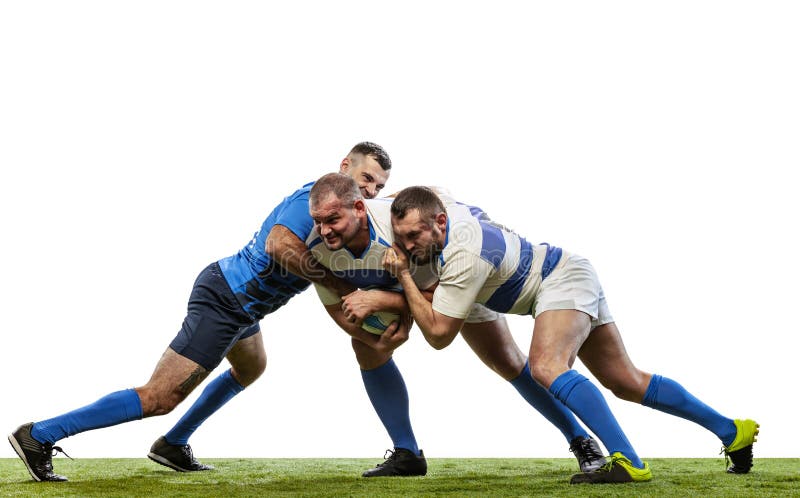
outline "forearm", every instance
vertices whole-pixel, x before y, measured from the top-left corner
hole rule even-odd
[[[373,312],[378,311],[386,311],[400,314],[409,312],[409,306],[403,293],[388,291],[377,289],[371,289],[367,292],[375,293],[375,303]]]
[[[402,292],[389,291],[377,289],[371,289],[367,290],[358,290],[341,298],[342,300],[341,308],[346,319],[350,322],[359,325],[370,316],[378,312],[388,312],[400,314],[409,314],[409,308],[404,295]]]
[[[458,327],[454,330],[450,330],[449,324],[443,323],[439,323],[436,318],[436,314],[432,307],[432,292],[420,291],[413,280],[409,271],[406,270],[399,273],[398,279],[404,290],[405,298],[414,320],[422,332],[427,342],[433,347],[437,349],[441,349],[449,345],[454,339],[458,332]]]
[[[330,289],[340,295],[344,295],[355,290],[353,286],[338,278],[316,260],[303,242],[288,228],[281,225],[275,225],[270,232],[266,242],[266,253],[282,267],[292,273],[313,283],[317,283]]]
[[[329,305],[324,307],[332,319],[346,334],[370,346],[374,346],[378,339],[375,335],[365,331],[363,328],[348,321],[344,314],[338,305]]]

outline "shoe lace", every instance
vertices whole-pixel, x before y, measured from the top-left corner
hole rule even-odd
[[[59,446],[52,446],[51,451],[51,455],[49,456],[53,457],[57,455],[59,453],[61,453],[71,460],[75,460],[70,456]]]
[[[729,454],[726,447],[722,445],[722,447],[719,454],[722,455],[724,454],[724,465],[726,469],[730,464],[732,462],[730,461]]]
[[[725,466],[726,468],[733,463],[733,465],[738,465],[737,462],[731,460],[729,450],[728,452],[727,447],[723,446],[719,454],[721,455],[724,454],[725,458]],[[738,464],[742,464],[747,465],[747,464],[752,465],[752,453],[749,456],[748,462],[744,462],[742,461],[738,462]]]
[[[376,465],[376,468],[380,468],[384,466],[397,459],[397,455],[396,452],[390,449],[387,449],[384,455],[384,459],[385,461],[380,463]]]
[[[46,443],[42,445],[41,451],[42,459],[40,460],[40,464],[44,469],[48,471],[52,471],[52,457],[56,456],[59,452],[63,454],[72,460],[74,459],[68,455],[60,446],[53,446],[52,443]]]
[[[181,451],[186,458],[191,462],[194,461],[193,453],[190,444],[189,446],[188,444],[181,447]]]
[[[607,462],[594,472],[610,472],[617,461],[621,460],[623,458],[615,455],[611,455],[607,457]]]
[[[570,446],[569,451],[577,456],[581,464],[593,460],[599,459],[603,457],[602,453],[598,452],[590,439],[585,438],[578,441],[574,444]]]

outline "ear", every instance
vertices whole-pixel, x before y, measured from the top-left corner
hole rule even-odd
[[[442,212],[436,215],[435,215],[434,219],[439,229],[443,232],[446,230],[447,222],[447,216],[446,212]]]
[[[347,173],[351,164],[351,160],[350,160],[349,156],[343,159],[340,164],[340,173],[345,174]]]
[[[354,201],[353,208],[356,212],[358,215],[362,215],[362,212],[365,216],[366,211],[366,207],[363,199],[358,199]]]

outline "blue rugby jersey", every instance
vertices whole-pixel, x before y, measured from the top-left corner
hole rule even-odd
[[[283,225],[290,229],[301,241],[305,241],[313,231],[313,221],[309,213],[308,202],[309,192],[314,182],[310,182],[284,199],[270,214],[248,244],[235,255],[219,260],[221,270],[234,294],[245,311],[257,320],[278,309],[292,297],[308,287],[310,283],[306,280],[294,275],[276,263],[266,252],[266,239],[274,225]]]
[[[448,216],[444,249],[437,260],[439,285],[435,291],[432,306],[437,312],[455,318],[465,318],[468,314],[472,303],[479,303],[496,312],[516,314],[531,314],[539,286],[561,259],[562,249],[547,244],[533,245],[511,230],[490,220],[480,209],[457,203],[445,202]]]

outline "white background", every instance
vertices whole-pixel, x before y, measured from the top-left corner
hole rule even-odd
[[[23,422],[47,418],[90,403],[106,393],[145,384],[158,358],[180,326],[192,282],[204,265],[240,250],[275,204],[302,184],[336,168],[353,143],[371,139],[387,148],[395,164],[387,192],[415,184],[442,185],[535,242],[548,241],[589,257],[597,268],[633,360],[643,369],[670,376],[727,416],[757,419],[762,425],[757,457],[797,457],[795,409],[798,338],[798,181],[800,122],[800,7],[790,1],[562,2],[286,2],[25,2],[4,2],[0,8],[0,143],[2,230],[0,425],[7,433]],[[264,377],[212,417],[191,440],[198,457],[380,457],[391,444],[367,399],[347,338],[330,323],[311,291],[261,322],[270,363]],[[568,457],[567,443],[504,382],[480,364],[460,339],[442,352],[429,348],[417,329],[395,356],[408,384],[416,436],[429,457]],[[689,422],[616,399],[603,390],[632,442],[643,457],[716,457],[720,444],[712,434]],[[199,393],[199,389],[173,414],[75,436],[60,443],[75,457],[144,457],[152,441],[167,431]],[[520,347],[527,352],[533,322],[529,316],[510,320]],[[11,447],[0,444],[0,457],[14,457]]]

